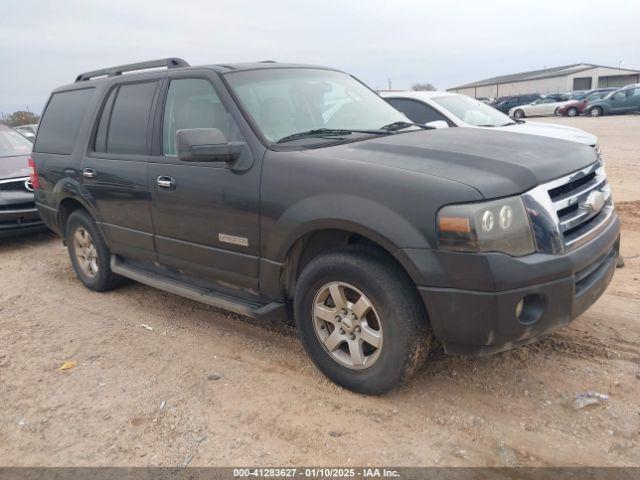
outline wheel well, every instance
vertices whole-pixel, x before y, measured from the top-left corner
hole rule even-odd
[[[376,242],[366,237],[346,230],[332,229],[311,232],[298,239],[290,249],[285,260],[282,278],[282,287],[288,298],[292,298],[297,279],[302,271],[309,262],[319,255],[339,248],[351,245],[358,245],[371,250],[397,264],[401,269],[407,273],[398,260],[386,249]]]
[[[66,237],[66,224],[70,215],[75,211],[79,209],[84,209],[84,206],[78,201],[72,198],[66,198],[60,203],[58,211],[58,222],[63,239]]]

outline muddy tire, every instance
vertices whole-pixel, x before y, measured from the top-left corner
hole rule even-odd
[[[110,266],[111,253],[106,244],[92,217],[84,210],[75,210],[69,217],[66,226],[66,236],[68,252],[77,278],[89,289],[100,292],[115,289],[124,283],[126,279],[112,272]]]
[[[297,282],[294,298],[294,313],[298,333],[311,359],[321,371],[335,383],[355,392],[377,395],[390,391],[408,379],[423,362],[428,353],[432,339],[424,306],[413,283],[403,270],[391,260],[366,249],[351,247],[320,255],[311,261],[304,269]]]

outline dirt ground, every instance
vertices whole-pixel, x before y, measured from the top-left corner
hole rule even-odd
[[[543,120],[578,126],[599,136],[623,226],[622,252],[627,266],[618,270],[606,294],[588,311],[568,327],[535,345],[485,358],[446,357],[437,349],[411,383],[383,397],[366,397],[343,390],[325,379],[309,361],[291,328],[274,325],[265,325],[135,283],[107,294],[92,293],[76,281],[61,240],[46,234],[0,242],[0,466],[219,466],[226,465],[436,466],[640,465],[640,116]],[[581,409],[573,408],[574,395],[591,391],[609,395],[608,401]],[[73,369],[57,370],[67,360],[77,362]]]

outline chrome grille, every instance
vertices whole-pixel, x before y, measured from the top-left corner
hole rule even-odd
[[[562,180],[569,180],[563,184],[548,190],[549,194],[558,217],[560,231],[563,235],[565,247],[569,249],[575,248],[589,239],[611,216],[613,208],[611,189],[608,183],[604,169],[599,162]]]
[[[535,233],[538,250],[547,253],[558,253],[576,248],[595,236],[606,225],[613,215],[613,203],[611,192],[602,163],[600,161],[564,177],[544,184],[523,195]]]
[[[25,187],[25,183],[30,177],[24,177],[22,178],[16,178],[5,180],[0,180],[0,191],[30,191]]]

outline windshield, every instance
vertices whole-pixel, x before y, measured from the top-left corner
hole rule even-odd
[[[27,155],[31,153],[32,145],[29,141],[20,134],[12,130],[0,128],[0,157],[5,157]]]
[[[376,130],[386,125],[396,122],[410,122],[407,118],[373,92],[353,78],[343,73],[317,69],[294,69],[282,68],[228,73],[225,77],[242,104],[262,133],[269,141],[274,142],[300,132],[323,129],[357,131]]]
[[[509,125],[514,123],[508,116],[482,102],[463,95],[452,95],[448,96],[436,97],[431,100],[449,111],[458,118],[464,122],[476,126],[484,126],[493,127]]]

